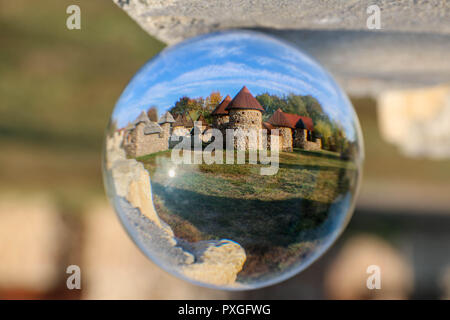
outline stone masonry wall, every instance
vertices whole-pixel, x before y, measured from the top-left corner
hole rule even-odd
[[[322,149],[322,143],[321,139],[317,139],[314,141],[308,141],[307,138],[308,133],[306,129],[297,129],[295,130],[294,139],[294,147],[299,148],[301,148],[305,150],[312,150],[317,151]]]
[[[297,148],[304,148],[307,141],[307,130],[305,129],[296,129],[294,135],[294,139],[293,146]]]
[[[322,148],[322,144],[321,139],[316,139],[314,142],[310,141],[306,141],[305,147],[304,148],[305,150],[316,151],[320,151]]]
[[[164,124],[162,127],[162,132],[146,135],[145,136],[144,131],[145,123],[139,123],[134,130],[130,131],[125,138],[124,143],[124,148],[128,155],[132,157],[138,157],[157,152],[167,150],[169,146],[168,142],[170,135],[167,133],[170,132],[170,124]]]
[[[235,135],[238,135],[235,139],[235,148],[238,150],[245,150],[249,149],[248,139],[248,135],[253,129],[257,136],[256,146],[249,146],[253,149],[262,149],[262,139],[261,135],[262,123],[262,112],[255,110],[247,110],[240,109],[236,110],[231,110],[229,116],[229,121],[228,128],[235,129]]]
[[[267,132],[267,136],[262,135],[262,140],[263,138],[262,145],[263,149],[266,149],[271,150],[272,148],[272,144],[274,141],[274,139],[275,135],[271,135],[270,132]],[[283,148],[283,137],[282,135],[278,135],[278,146],[273,146],[274,150],[276,150],[281,151]]]
[[[221,129],[225,126],[223,125],[227,125],[229,121],[229,116],[227,115],[224,115],[220,116],[214,116],[213,119],[213,126],[216,128]]]
[[[124,138],[123,143],[123,147],[126,152],[127,155],[131,157],[135,157],[136,155],[136,132],[137,131],[133,130],[129,132],[126,132]]]
[[[169,136],[170,138],[171,132],[171,124],[169,123],[165,123],[160,125],[162,129],[162,134],[163,136],[168,138]]]
[[[278,128],[280,131],[282,136],[283,144],[282,151],[288,152],[292,152],[293,150],[292,130],[291,128],[285,127],[280,127]]]

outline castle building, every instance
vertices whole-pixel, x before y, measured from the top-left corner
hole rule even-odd
[[[169,137],[172,134],[171,129],[173,123],[175,123],[175,121],[172,115],[168,111],[159,119],[158,123],[162,129],[163,132],[165,136]]]
[[[137,119],[126,127],[124,135],[123,146],[128,156],[133,157],[137,157],[161,151],[167,150],[169,147],[169,141],[171,129],[171,125],[174,121],[172,115],[168,112],[160,118],[159,123],[154,122],[149,119],[147,113],[143,111],[137,118]]]
[[[199,128],[201,131],[202,132],[206,130],[208,126],[208,124],[202,114],[200,114],[200,115],[196,121],[196,124],[193,124],[199,126]]]
[[[213,118],[213,126],[216,128],[220,129],[220,130],[225,128],[229,121],[229,113],[226,109],[231,101],[233,100],[231,98],[228,94],[223,101],[213,110],[211,114]]]
[[[301,148],[307,150],[320,150],[322,147],[321,139],[314,139],[313,136],[314,127],[312,119],[308,117],[300,116],[296,114],[285,113],[279,107],[269,119],[268,122],[275,127],[276,127],[281,131],[283,138],[283,145],[282,150],[292,152],[294,147]]]
[[[266,130],[266,137],[263,141],[263,145],[262,145],[264,149],[274,150],[281,151],[283,148],[283,135],[281,131],[276,127],[267,122],[263,122],[262,124],[262,128]],[[273,136],[278,136],[278,145],[271,147],[274,142]]]
[[[235,140],[235,147],[237,150],[258,149],[262,148],[262,139],[261,135],[262,123],[262,114],[265,110],[263,108],[250,92],[245,85],[234,98],[229,103],[225,110],[228,111],[229,117],[227,128],[231,128],[237,131],[237,136]],[[257,136],[256,146],[250,146],[249,143],[248,134],[251,134],[256,132]]]
[[[188,134],[191,129],[192,129],[194,125],[192,119],[185,114],[180,114],[175,118],[175,122],[173,124],[173,131],[186,131]]]
[[[209,131],[210,127],[206,121],[202,114],[198,117],[198,119],[194,122],[194,126],[192,130],[190,131],[190,135],[201,140],[203,142],[209,142],[212,136],[211,132]]]

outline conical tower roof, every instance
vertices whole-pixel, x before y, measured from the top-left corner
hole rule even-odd
[[[226,109],[229,104],[232,100],[230,96],[228,94],[223,101],[217,106],[211,114],[212,115],[217,116],[224,115],[228,115],[228,111]]]
[[[170,123],[174,123],[175,121],[175,120],[171,114],[171,113],[167,111],[163,116],[161,116],[160,120],[159,118],[158,124]]]
[[[248,109],[257,110],[263,112],[265,112],[263,108],[253,95],[250,92],[246,86],[244,86],[228,105],[225,110],[238,109]]]
[[[144,134],[147,135],[156,133],[160,133],[161,131],[161,127],[155,122],[149,122],[144,128]]]
[[[189,116],[189,120],[185,113],[184,115],[179,115],[177,116],[173,125],[174,126],[182,126],[189,127],[193,126],[193,122],[191,118]]]
[[[150,123],[150,121],[146,112],[144,111],[143,110],[133,123],[135,126],[142,122],[146,123]]]

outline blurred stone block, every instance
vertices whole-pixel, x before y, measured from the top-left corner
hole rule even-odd
[[[450,33],[450,27],[445,18],[450,15],[450,7],[443,1],[437,0],[414,2],[407,0],[399,0],[394,3],[381,0],[339,1],[331,0],[318,1],[308,0],[304,1],[290,0],[277,1],[273,0],[250,1],[246,0],[210,1],[187,0],[112,0],[123,9],[148,32],[166,42],[172,44],[189,37],[204,33],[223,29],[253,27],[296,30],[302,29],[345,30],[356,30],[367,29],[367,8],[371,5],[376,5],[380,8],[382,26],[383,30],[398,31],[407,31],[435,33]]]
[[[203,288],[176,278],[162,270],[145,257],[138,248],[126,234],[111,206],[103,200],[91,205],[84,216],[85,233],[84,233],[82,265],[81,269],[83,282],[82,287],[82,298],[87,299],[228,299],[232,293]]]
[[[450,157],[450,85],[429,88],[406,90],[387,91],[381,94],[378,101],[378,118],[380,131],[382,136],[386,141],[396,145],[404,153],[409,156],[417,157],[438,158],[446,158]]]
[[[0,199],[0,290],[6,292],[19,290],[43,293],[52,289],[59,284],[60,275],[65,272],[64,266],[60,266],[61,258],[63,254],[65,241],[65,225],[53,202],[44,196],[25,197],[17,195],[3,195]]]
[[[442,294],[441,299],[450,300],[450,265],[446,265],[448,266],[444,267],[443,271],[441,275],[440,281],[438,284],[442,290]]]
[[[411,294],[413,287],[413,273],[411,265],[400,253],[388,243],[382,239],[371,235],[358,235],[348,239],[338,254],[335,260],[328,266],[325,281],[325,292],[327,292],[328,298],[335,299],[406,299]],[[379,266],[381,277],[381,289],[375,289],[369,290],[367,287],[367,280],[372,273],[367,273],[367,268],[372,265]]]

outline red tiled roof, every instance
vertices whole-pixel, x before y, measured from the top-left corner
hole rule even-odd
[[[228,115],[228,110],[227,112],[226,108],[232,100],[230,96],[228,94],[223,101],[217,106],[211,114],[214,115]]]
[[[299,117],[303,125],[301,127],[298,121],[296,124],[296,127],[299,128],[308,129],[306,130],[312,131],[314,130],[314,126],[313,121],[310,117],[300,116]]]
[[[293,129],[297,128],[301,128],[309,130],[309,131],[313,131],[314,127],[313,122],[311,118],[283,112],[280,108],[275,111],[268,121],[271,125],[282,127],[288,127]]]
[[[275,127],[271,124],[267,122],[262,122],[262,128],[268,130],[268,133],[273,134],[275,133],[273,132],[271,131],[278,128]],[[278,131],[278,135],[281,135],[281,133],[282,132]]]
[[[250,92],[246,86],[244,86],[228,105],[225,110],[236,109],[249,109],[258,110],[262,112],[264,112],[263,108],[253,95]]]

